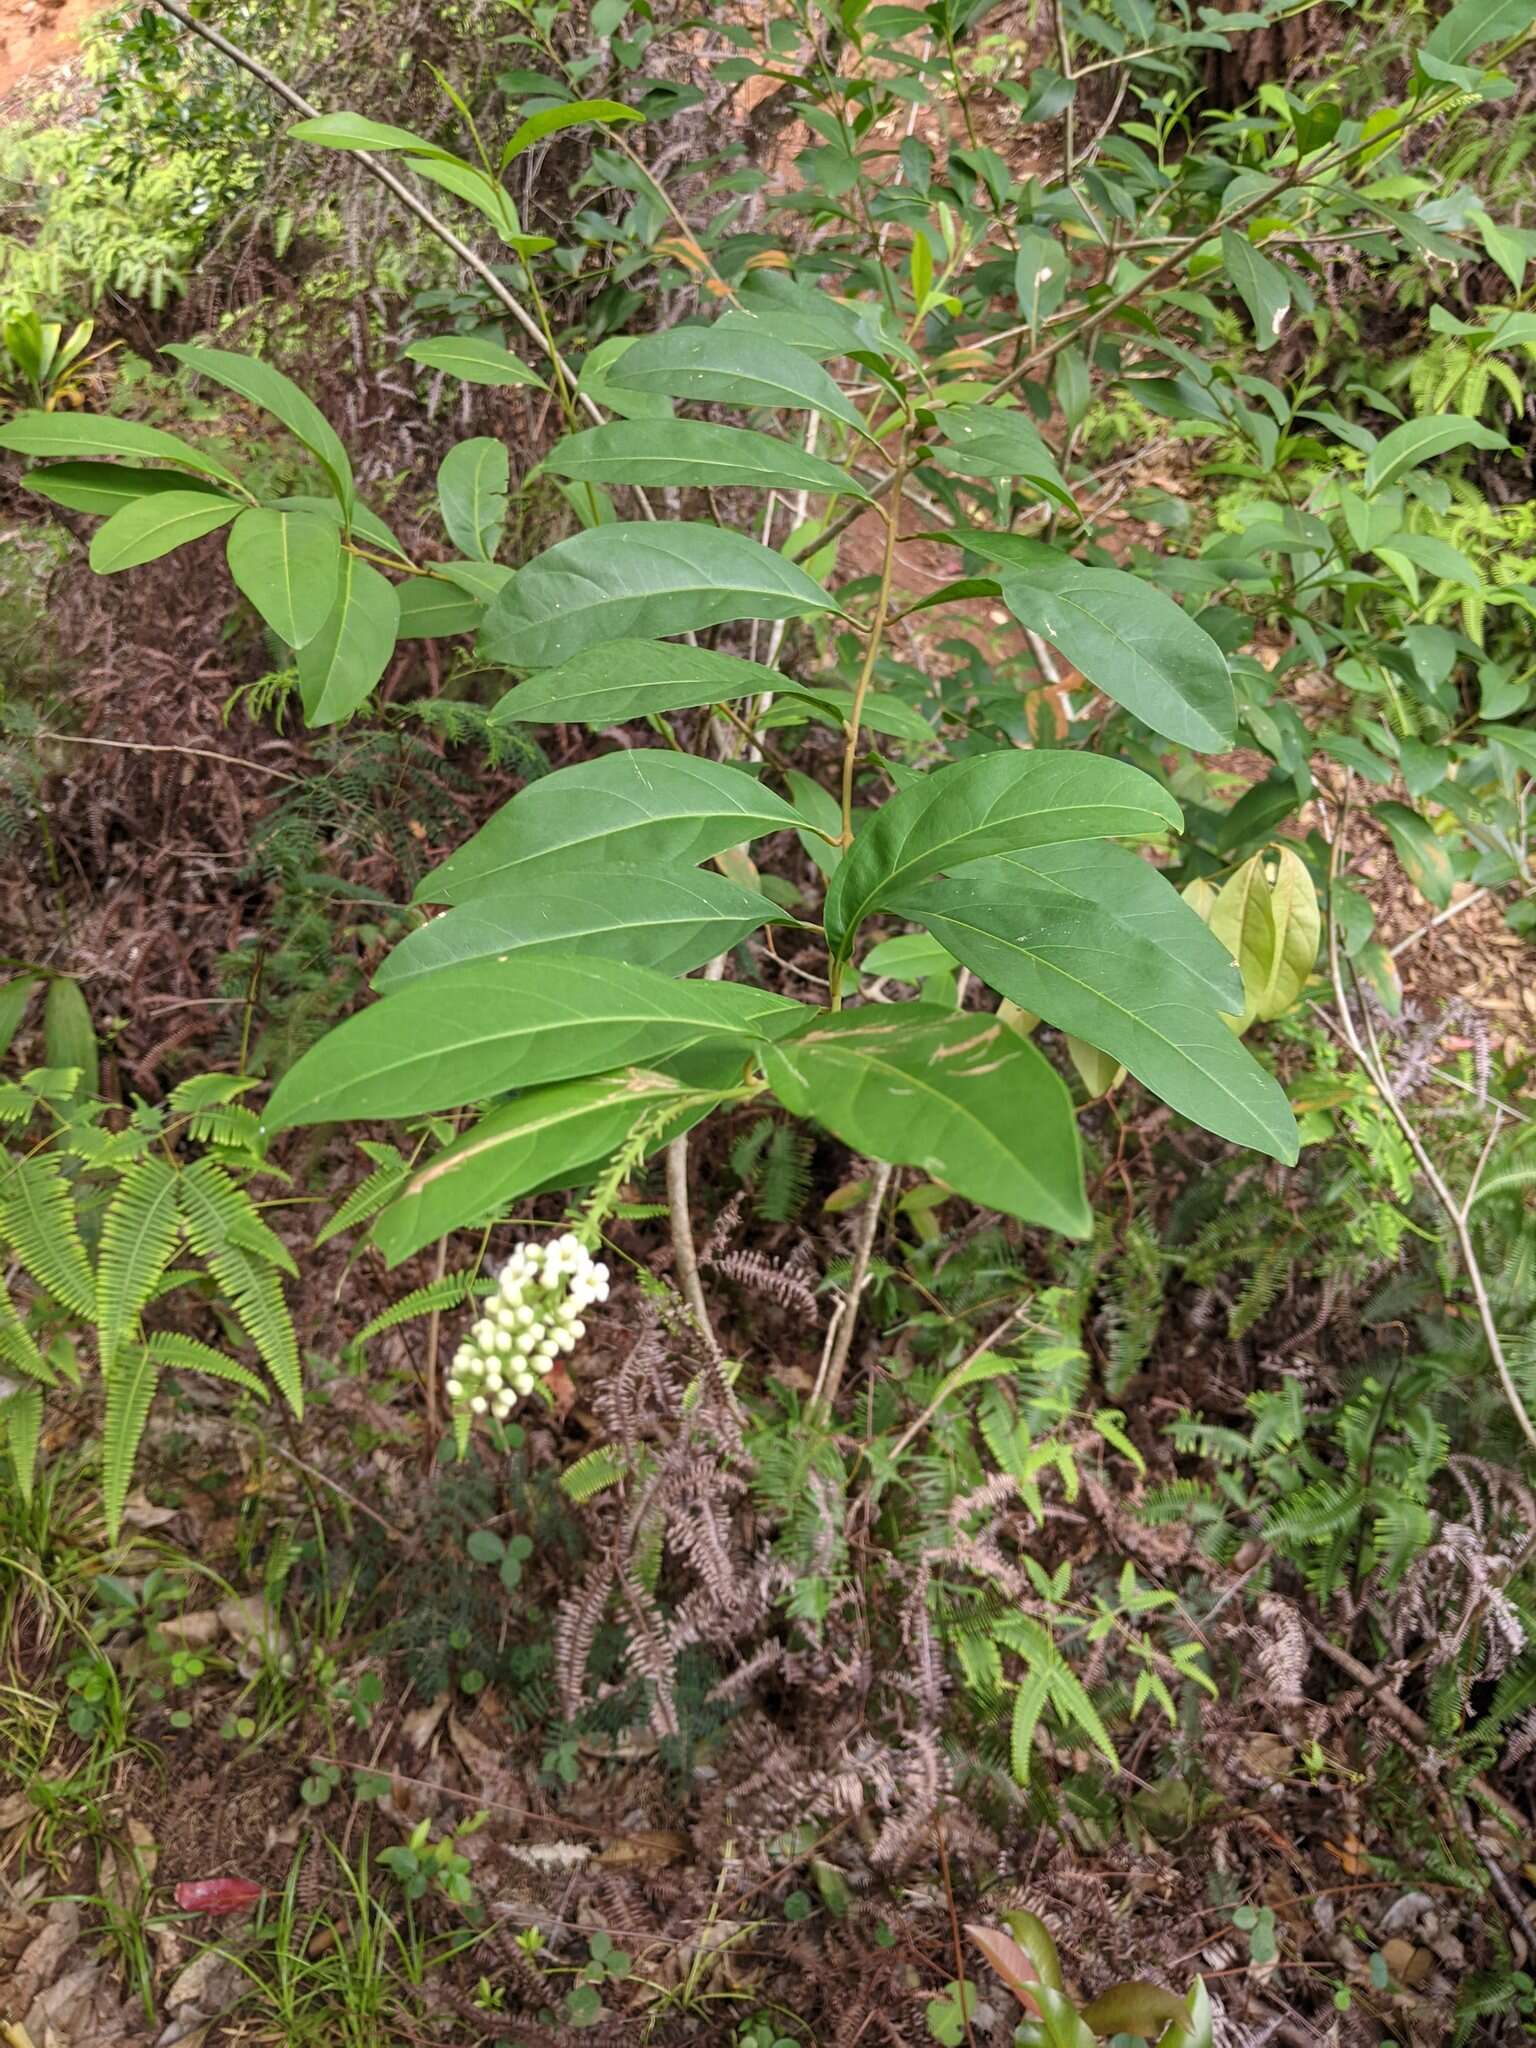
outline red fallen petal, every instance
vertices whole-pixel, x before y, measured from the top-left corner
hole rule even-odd
[[[213,1878],[205,1880],[183,1882],[175,1887],[174,1896],[176,1906],[185,1911],[222,1915],[238,1912],[254,1905],[262,1897],[263,1887],[251,1880],[240,1878]]]

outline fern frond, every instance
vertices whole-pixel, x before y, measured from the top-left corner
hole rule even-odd
[[[205,1073],[189,1077],[176,1085],[166,1099],[172,1113],[193,1115],[234,1101],[257,1085],[254,1079],[237,1075]]]
[[[296,1336],[281,1286],[269,1263],[237,1240],[253,1216],[249,1200],[219,1165],[203,1158],[179,1174],[180,1202],[187,1235],[193,1248],[223,1288],[237,1317],[296,1416],[302,1413],[303,1397]]]
[[[148,1154],[122,1176],[107,1208],[97,1258],[95,1319],[102,1374],[110,1379],[121,1342],[135,1331],[138,1318],[169,1263],[180,1234],[176,1171],[159,1158]]]
[[[0,1441],[4,1442],[14,1469],[19,1490],[24,1500],[30,1503],[42,1422],[42,1398],[39,1389],[29,1386],[17,1388],[0,1400]]]
[[[335,1236],[370,1219],[399,1192],[409,1173],[409,1164],[392,1146],[370,1146],[363,1148],[379,1159],[373,1170],[346,1198],[315,1239],[316,1247],[323,1245]]]
[[[55,1164],[44,1157],[16,1161],[0,1182],[0,1231],[35,1282],[84,1323],[93,1322],[97,1295],[93,1275],[76,1223],[72,1191]]]
[[[34,1340],[17,1313],[4,1288],[0,1285],[0,1361],[44,1385],[56,1385],[56,1377],[40,1353]]]
[[[562,1491],[575,1505],[583,1505],[610,1487],[619,1483],[628,1473],[628,1459],[617,1446],[601,1445],[579,1459],[561,1474],[559,1484]]]
[[[140,1442],[158,1384],[159,1366],[146,1346],[133,1340],[119,1347],[112,1372],[105,1376],[106,1396],[102,1451],[103,1501],[109,1539],[116,1541]]]
[[[408,1293],[365,1325],[351,1341],[354,1347],[360,1347],[376,1335],[439,1310],[458,1307],[473,1299],[479,1276],[477,1269],[445,1275]]]
[[[202,1341],[174,1332],[153,1332],[143,1340],[144,1348],[158,1365],[200,1372],[236,1384],[266,1403],[271,1397],[270,1388],[258,1375]]]

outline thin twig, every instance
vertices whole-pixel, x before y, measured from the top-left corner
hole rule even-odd
[[[368,151],[350,151],[349,155],[398,198],[413,215],[475,274],[563,377],[593,420],[601,424],[606,415],[586,393],[576,390],[577,378],[573,369],[489,263],[460,238],[386,163]],[[248,73],[305,119],[321,118],[321,111],[263,62],[174,0],[155,0],[162,10]],[[635,491],[648,517],[655,516],[643,492]]]
[[[1491,893],[1487,886],[1481,886],[1446,908],[1391,947],[1390,954],[1394,960],[1428,934],[1457,917]]]
[[[883,1161],[876,1165],[872,1187],[863,1214],[847,1287],[829,1331],[820,1368],[809,1400],[809,1410],[831,1416],[852,1345],[860,1301],[868,1279],[868,1272],[885,1198],[894,1170],[892,1165]]]
[[[1536,1430],[1506,1358],[1470,1225],[1468,1206],[1457,1201],[1428,1151],[1393,1086],[1381,1054],[1368,1011],[1362,1003],[1358,1025],[1343,975],[1337,920],[1330,913],[1328,934],[1330,973],[1341,1026],[1352,1053],[1376,1089],[1414,1155],[1428,1187],[1451,1224],[1483,1333],[1509,1409],[1529,1446],[1536,1451]],[[1349,812],[1350,771],[1346,770],[1344,796],[1332,842],[1330,858],[1330,889],[1341,870]]]
[[[170,754],[211,759],[242,769],[248,769],[297,786],[302,786],[302,778],[251,759],[210,749],[183,745],[130,742],[40,730],[33,735],[34,742],[56,742],[65,744],[94,746],[137,753]]]
[[[672,1140],[666,1148],[666,1179],[670,1232],[677,1282],[692,1317],[706,1341],[715,1352],[719,1351],[702,1286],[691,1220],[688,1184],[688,1141],[686,1133]]]

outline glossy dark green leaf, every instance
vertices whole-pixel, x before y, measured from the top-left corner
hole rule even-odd
[[[0,426],[0,447],[31,457],[90,460],[105,457],[165,460],[233,484],[238,480],[223,462],[161,430],[138,422],[78,413],[53,413],[26,411]]]
[[[194,490],[158,492],[126,504],[112,514],[93,535],[89,551],[90,566],[97,574],[114,574],[157,559],[231,522],[242,510],[241,501]]]
[[[767,898],[707,869],[638,867],[606,862],[602,867],[561,867],[532,882],[513,877],[509,888],[481,895],[432,919],[396,946],[375,975],[373,985],[380,992],[392,991],[422,976],[470,961],[533,952],[613,958],[671,973],[684,973],[717,956],[766,923],[794,922]]]
[[[1291,304],[1291,285],[1288,273],[1256,248],[1240,230],[1229,228],[1222,230],[1220,242],[1224,267],[1252,320],[1258,349],[1262,352],[1271,347],[1280,336]]]
[[[589,647],[618,638],[668,636],[741,619],[777,619],[839,609],[833,599],[802,570],[749,536],[699,522],[604,524],[561,541],[524,567],[488,608],[478,647],[482,659],[524,669],[553,666]]]
[[[341,552],[338,530],[313,515],[264,507],[241,512],[230,531],[226,554],[233,580],[281,640],[300,650],[321,631],[332,611],[338,592]]]
[[[369,1236],[391,1266],[452,1230],[491,1220],[520,1197],[568,1176],[567,1185],[623,1144],[640,1123],[688,1093],[673,1077],[640,1068],[621,1073],[534,1089],[492,1112],[412,1174],[400,1196],[377,1217]]]
[[[541,671],[503,696],[492,713],[492,723],[581,723],[600,729],[623,721],[801,687],[772,670],[746,660],[679,643],[622,638],[579,653],[553,669]]]
[[[503,148],[501,159],[503,168],[537,141],[571,126],[595,124],[604,126],[643,121],[645,117],[640,111],[619,102],[601,98],[588,101],[575,101],[541,110],[521,123]]]
[[[1071,1100],[1064,1083],[1033,1045],[996,1016],[960,1013],[916,1004],[879,1004],[857,1011],[821,1015],[793,1037],[769,1046],[761,1056],[769,1083],[791,1113],[815,1119],[861,1154],[919,1169],[975,1202],[1075,1236],[1086,1235],[1090,1224]]]
[[[402,640],[449,637],[477,630],[484,615],[485,603],[437,576],[410,577],[398,585],[399,615],[398,637]]]
[[[619,420],[567,437],[544,460],[544,467],[574,481],[697,489],[706,487],[735,486],[848,495],[867,500],[869,492],[838,467],[782,439],[745,429],[698,420]]]
[[[20,480],[28,489],[63,506],[89,514],[109,517],[133,503],[164,493],[198,494],[222,502],[227,495],[215,484],[171,470],[153,470],[106,462],[65,462],[25,473]]]
[[[543,882],[565,867],[626,863],[691,865],[769,832],[799,823],[790,807],[743,770],[657,748],[613,752],[540,778],[502,807],[466,845],[418,885],[416,901],[460,903],[499,887],[515,873],[520,887],[536,876]]]
[[[182,362],[186,367],[249,400],[283,424],[319,462],[342,504],[349,505],[355,493],[348,454],[338,435],[316,405],[291,379],[265,362],[230,351],[192,344],[168,343],[163,352]]]
[[[498,342],[485,337],[469,335],[450,335],[422,341],[411,345],[405,352],[407,359],[429,368],[444,371],[463,381],[491,386],[530,386],[541,389],[547,388],[544,379]]]
[[[510,462],[506,444],[489,437],[477,437],[457,444],[443,459],[437,477],[438,504],[446,533],[462,554],[490,562],[501,543],[507,515]]]
[[[640,338],[606,368],[609,382],[624,388],[673,397],[754,408],[812,410],[863,431],[860,412],[816,361],[771,336],[716,325],[675,328]]]
[[[895,892],[931,875],[989,855],[1026,848],[1119,835],[1148,838],[1182,826],[1180,807],[1155,781],[1127,764],[1077,752],[1019,750],[974,757],[930,772],[884,804],[858,832],[829,889],[824,913],[828,939],[844,955],[861,920]]]
[[[1143,580],[1120,570],[1089,568],[1071,561],[1059,567],[1044,566],[1001,577],[1002,599],[1022,624],[1050,643],[1096,687],[1163,737],[1196,749],[1218,751],[1233,745],[1236,727],[1235,695],[1226,662],[1215,642],[1174,601]]]
[[[448,154],[437,145],[407,129],[346,110],[300,120],[287,131],[290,139],[344,151],[393,152],[403,151],[427,156]]]
[[[368,698],[384,673],[396,648],[401,606],[395,587],[372,565],[347,552],[341,559],[336,597],[330,614],[317,635],[298,651],[296,659],[306,723],[313,728],[344,719]]]
[[[1453,414],[1441,414],[1408,420],[1383,436],[1368,457],[1362,481],[1368,495],[1386,488],[1411,469],[1463,446],[1487,450],[1508,448],[1507,437],[1469,417]]]
[[[964,476],[1031,483],[1068,508],[1074,503],[1054,459],[1037,430],[1022,414],[988,406],[977,406],[941,413],[938,427],[946,445],[936,452],[941,465]]]
[[[1411,881],[1438,911],[1449,907],[1456,877],[1449,846],[1419,814],[1399,802],[1391,801],[1374,805],[1374,815],[1388,830],[1399,858]]]
[[[532,955],[444,970],[381,999],[331,1031],[284,1075],[271,1099],[266,1121],[270,1129],[343,1119],[402,1118],[459,1107],[500,1093],[637,1065],[699,1044],[736,1042],[747,1052],[797,1017],[802,1006],[743,986],[674,979],[628,963]]]
[[[892,910],[923,925],[944,947],[1002,996],[1112,1056],[1169,1105],[1205,1128],[1282,1160],[1294,1161],[1298,1148],[1294,1119],[1279,1084],[1245,1049],[1212,1003],[1202,977],[1186,968],[1178,953],[1145,937],[1133,920],[1020,862],[1002,857],[974,865],[945,880],[932,880],[892,898]],[[1204,952],[1203,942],[1190,934],[1190,951],[1198,961]]]

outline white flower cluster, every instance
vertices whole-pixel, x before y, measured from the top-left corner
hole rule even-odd
[[[609,1289],[608,1267],[596,1261],[575,1235],[567,1233],[544,1244],[520,1244],[499,1272],[497,1292],[486,1301],[482,1317],[455,1353],[445,1387],[450,1400],[466,1405],[471,1413],[504,1419],[518,1397],[532,1393],[537,1376],[548,1375],[558,1355],[572,1352],[586,1331],[581,1312],[592,1303],[606,1300]]]

